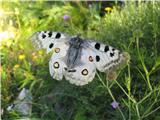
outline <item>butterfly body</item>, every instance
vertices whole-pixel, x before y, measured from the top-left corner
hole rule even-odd
[[[115,67],[119,65],[126,59],[123,53],[116,49],[111,46],[99,42],[88,40],[81,39],[79,35],[78,36],[70,37],[67,35],[62,33],[49,31],[42,31],[34,34],[31,38],[33,42],[33,44],[39,48],[39,49],[44,48],[49,52],[51,51],[55,51],[52,56],[49,62],[49,67],[51,76],[55,79],[58,80],[62,80],[64,76],[70,83],[77,85],[83,85],[87,84],[93,80],[95,76],[96,70],[98,70],[101,72],[106,72]]]
[[[67,63],[66,64],[68,68],[69,69],[75,68],[73,67],[77,64],[78,65],[81,55],[82,48],[81,43],[82,45],[82,40],[78,37],[74,37],[73,39],[72,37],[69,43],[69,47],[66,57],[67,61],[66,59]]]

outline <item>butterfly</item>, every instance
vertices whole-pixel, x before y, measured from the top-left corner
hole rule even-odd
[[[85,85],[92,81],[94,78],[97,70],[101,72],[106,72],[118,66],[123,63],[126,58],[126,55],[113,47],[96,41],[81,39],[80,35],[74,36],[70,36],[64,33],[59,32],[47,31],[39,31],[41,32],[37,32],[32,35],[31,40],[34,46],[39,49],[46,49],[47,54],[48,53],[52,51],[54,52],[49,62],[49,68],[50,74],[53,78],[54,79],[58,80],[62,80],[64,76],[66,80],[67,80],[72,84],[79,86]]]

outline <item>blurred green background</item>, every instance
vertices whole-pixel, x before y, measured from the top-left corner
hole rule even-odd
[[[25,117],[25,119],[50,120],[142,120],[140,119],[149,120],[160,120],[160,2],[156,1],[150,1],[122,2],[118,1],[106,2],[95,2],[91,1],[87,2],[70,1],[67,2],[61,1],[18,1],[1,1],[0,16],[0,23],[1,27],[0,32],[0,45],[1,65],[0,69],[1,73],[1,117],[5,120],[23,119],[24,117],[14,110],[8,112],[7,107],[14,102],[22,88],[28,88],[33,95],[32,111],[30,115]],[[72,36],[81,33],[84,38],[89,39],[98,40],[115,47],[130,54],[131,58],[130,62],[120,73],[116,81],[106,81],[104,73],[98,73],[93,81],[87,85],[80,87],[70,84],[64,80],[60,82],[55,80],[50,77],[48,64],[51,54],[46,55],[44,50],[38,51],[34,49],[29,39],[30,36],[36,32],[43,30],[60,31],[68,34]],[[114,108],[112,104],[114,102],[118,103],[118,107]]]

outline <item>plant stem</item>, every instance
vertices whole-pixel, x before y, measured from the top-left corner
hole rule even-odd
[[[136,104],[136,110],[138,117],[139,120],[141,120],[141,119],[139,111],[138,104]]]
[[[108,91],[110,95],[114,102],[115,101],[116,101],[109,87],[108,86],[108,79],[107,82],[107,86],[100,77],[98,73],[97,74],[97,75],[99,79],[102,84]],[[127,120],[126,119],[121,109],[120,108],[119,106],[118,109],[120,113],[122,116],[123,120]]]
[[[137,48],[138,56],[140,60],[144,70],[146,77],[149,89],[150,89],[151,92],[152,90],[152,88],[149,77],[149,74],[144,62],[144,59],[142,59],[142,55],[140,54],[139,45],[139,39],[140,38],[136,37]]]

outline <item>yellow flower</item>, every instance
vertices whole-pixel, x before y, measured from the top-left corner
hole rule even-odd
[[[18,58],[20,59],[18,60],[22,60],[25,59],[25,55],[24,54],[20,54]]]
[[[33,58],[31,59],[36,60],[38,57],[36,55],[31,57]]]
[[[19,64],[15,64],[17,65],[14,65],[13,70],[15,70],[21,66]]]
[[[43,51],[41,50],[39,50],[38,53],[39,55],[43,55]]]
[[[112,8],[111,7],[107,7],[106,6],[105,11],[110,12],[112,11]]]
[[[2,45],[0,45],[0,50],[4,49],[4,46]]]

